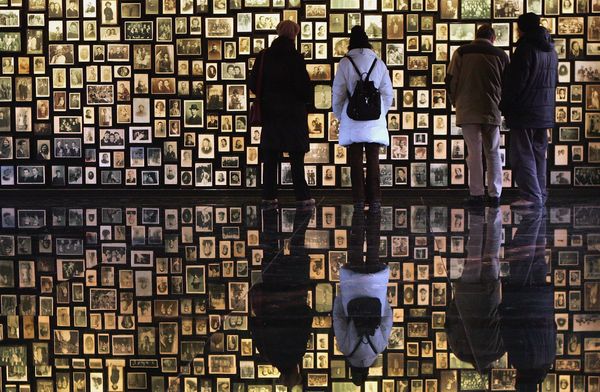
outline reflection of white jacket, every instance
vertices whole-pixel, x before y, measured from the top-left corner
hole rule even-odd
[[[334,333],[340,350],[345,355],[352,366],[361,367],[370,367],[375,361],[378,354],[384,351],[387,346],[393,321],[391,308],[387,300],[387,284],[389,280],[389,266],[383,270],[373,274],[361,274],[345,268],[340,268],[340,293],[334,301],[333,316]],[[376,329],[375,334],[369,338],[375,350],[371,346],[365,339],[353,355],[349,356],[355,348],[360,339],[357,332],[353,321],[348,322],[347,305],[354,297],[377,297],[382,302],[382,318],[380,327]]]
[[[349,59],[343,58],[340,62],[333,82],[333,109],[335,116],[341,121],[339,132],[339,143],[344,146],[354,143],[376,143],[388,146],[389,142],[386,119],[386,115],[393,102],[393,89],[387,66],[379,59],[369,78],[380,91],[382,100],[380,119],[367,121],[356,121],[349,118],[346,113],[348,102],[348,93],[353,94],[359,76]],[[364,72],[363,79],[370,68],[376,55],[372,49],[353,49],[348,52],[361,72]]]

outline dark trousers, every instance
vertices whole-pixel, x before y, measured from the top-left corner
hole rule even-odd
[[[261,155],[263,163],[263,199],[268,200],[276,199],[277,194],[277,167],[281,159],[281,152],[273,150],[262,150]],[[292,177],[296,199],[299,201],[310,199],[310,192],[304,176],[304,152],[290,152],[291,170]]]
[[[364,210],[353,210],[352,223],[350,233],[350,237],[348,249],[348,263],[352,265],[363,265],[363,250],[365,239],[367,243],[366,262],[370,264],[378,264],[380,259],[379,256],[379,251],[381,227],[381,211],[370,211],[365,215]]]
[[[546,154],[548,145],[546,129],[511,129],[510,136],[510,161],[514,177],[519,188],[521,198],[535,203],[539,205],[543,205],[547,199],[546,180]]]
[[[351,175],[353,198],[354,202],[370,202],[381,201],[379,162],[379,144],[375,143],[354,143],[349,146],[348,151],[351,168]],[[366,182],[363,169],[363,148],[366,153],[366,169],[367,167]]]

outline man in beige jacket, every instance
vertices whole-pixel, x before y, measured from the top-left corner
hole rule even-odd
[[[502,78],[505,66],[510,62],[507,54],[501,49],[494,47],[495,33],[490,24],[483,24],[477,31],[475,40],[458,48],[453,56],[447,72],[446,83],[452,102],[456,109],[456,122],[462,129],[464,139],[468,149],[467,164],[469,171],[469,182],[470,196],[465,200],[468,206],[483,206],[486,200],[483,173],[482,148],[486,158],[488,186],[488,204],[498,207],[502,190],[502,164],[500,154],[500,136],[499,129],[502,120],[499,105],[501,97]]]

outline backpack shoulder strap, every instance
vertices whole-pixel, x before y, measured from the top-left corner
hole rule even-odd
[[[348,357],[352,357],[362,344],[364,343],[368,343],[372,350],[375,354],[379,354],[378,353],[374,345],[368,335],[363,335],[357,343],[354,348],[348,356]],[[366,342],[365,341],[366,338]]]
[[[348,58],[351,63],[359,76],[359,77],[362,81],[362,74],[352,58],[352,57],[349,56],[347,55],[344,57]]]
[[[369,80],[369,78],[372,72],[376,65],[378,60],[376,56],[366,76],[366,79],[364,80]]]

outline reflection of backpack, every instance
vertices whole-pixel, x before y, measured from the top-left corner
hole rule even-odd
[[[359,335],[363,335],[367,334],[371,336],[374,335],[375,330],[380,326],[382,318],[381,316],[382,306],[380,299],[373,297],[358,297],[349,301],[347,305],[347,310],[350,320],[354,321],[355,326]]]
[[[364,79],[360,71],[350,56],[346,56],[352,64],[359,76],[359,80],[356,83],[353,94],[348,93],[349,97],[349,103],[347,109],[347,114],[349,118],[358,121],[366,121],[379,119],[381,114],[381,94],[374,84],[369,78],[377,62],[377,58],[375,58],[371,66]]]
[[[349,318],[348,322],[353,321],[359,337],[360,339],[350,355],[351,357],[356,352],[362,343],[368,343],[376,354],[377,352],[369,337],[374,335],[376,330],[380,327],[382,316],[381,318],[382,305],[380,299],[373,297],[358,297],[349,301],[347,307],[347,311]]]

